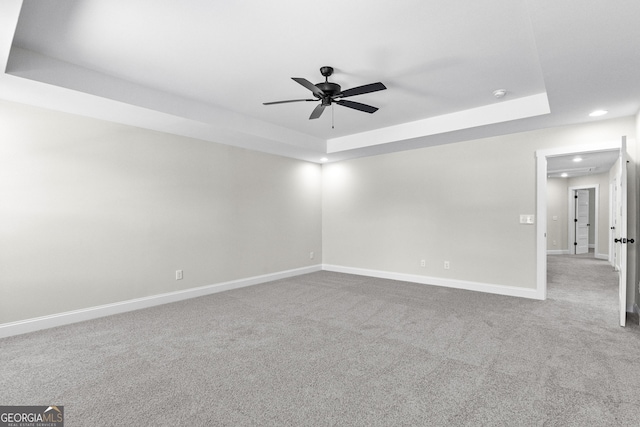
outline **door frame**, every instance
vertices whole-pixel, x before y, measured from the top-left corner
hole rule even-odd
[[[614,231],[622,241],[624,237],[624,242],[619,245],[619,279],[625,286],[619,288],[619,305],[626,308],[620,311],[620,326],[626,326],[627,290],[628,268],[628,249],[626,239],[628,236],[628,180],[626,142],[626,138],[623,138],[621,151],[619,157],[619,169],[616,176],[620,178],[618,185],[618,193],[619,202],[615,205],[616,211],[620,206],[620,211],[616,213],[616,217],[621,219],[619,225]],[[618,245],[614,246],[617,250]]]
[[[597,250],[599,246],[598,233],[599,235],[599,184],[591,184],[587,185],[583,185],[573,186],[568,188],[568,216],[567,220],[568,222],[567,226],[568,250],[570,255],[575,255],[575,245],[573,244],[575,241],[575,224],[574,220],[576,212],[575,205],[575,200],[572,193],[573,193],[577,190],[582,190],[595,189],[594,194],[594,218],[589,218],[591,228],[591,223],[593,223],[594,235],[594,257],[598,258]]]
[[[627,137],[623,137],[618,140],[612,141],[608,141],[586,145],[579,145],[536,150],[536,214],[537,218],[536,235],[536,297],[543,300],[547,299],[547,158],[560,156],[617,150],[621,151],[623,146],[622,140]]]

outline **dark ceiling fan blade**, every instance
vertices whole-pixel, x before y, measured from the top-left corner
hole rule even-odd
[[[351,101],[347,100],[338,100],[334,102],[339,105],[354,109],[365,112],[369,113],[373,113],[377,111],[378,109],[379,108],[375,107],[369,105]]]
[[[325,106],[326,105],[320,104],[313,110],[313,111],[310,116],[309,119],[310,120],[319,118],[322,114],[324,110]]]
[[[264,105],[270,105],[286,103],[298,102],[309,101],[317,101],[317,99],[298,99],[294,100],[289,100],[270,102],[266,102],[262,104]]]
[[[321,97],[326,95],[325,94],[321,89],[320,89],[306,79],[302,78],[300,78],[292,77],[293,80],[310,90],[315,94]]]
[[[348,97],[368,93],[387,89],[385,85],[380,82],[369,84],[360,86],[343,91],[339,94],[335,97]]]

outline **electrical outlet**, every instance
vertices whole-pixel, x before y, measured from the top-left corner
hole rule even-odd
[[[314,253],[313,251],[309,253],[309,257],[310,259],[314,259]]]
[[[176,270],[176,280],[182,280],[183,278],[183,270]]]
[[[444,269],[448,270],[449,268],[450,270],[450,262],[448,261],[444,261]]]
[[[420,263],[421,267],[426,267],[426,260],[422,259]]]

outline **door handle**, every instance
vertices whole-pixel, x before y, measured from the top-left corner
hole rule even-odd
[[[614,238],[614,242],[617,243],[635,243],[635,240],[632,238],[629,239],[625,238],[619,238],[621,239]]]

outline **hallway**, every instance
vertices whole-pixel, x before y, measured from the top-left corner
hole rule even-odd
[[[547,260],[547,275],[548,299],[569,303],[575,307],[580,307],[588,312],[593,316],[601,317],[605,324],[618,325],[618,275],[608,261],[594,258],[593,252],[582,255],[548,255]]]

